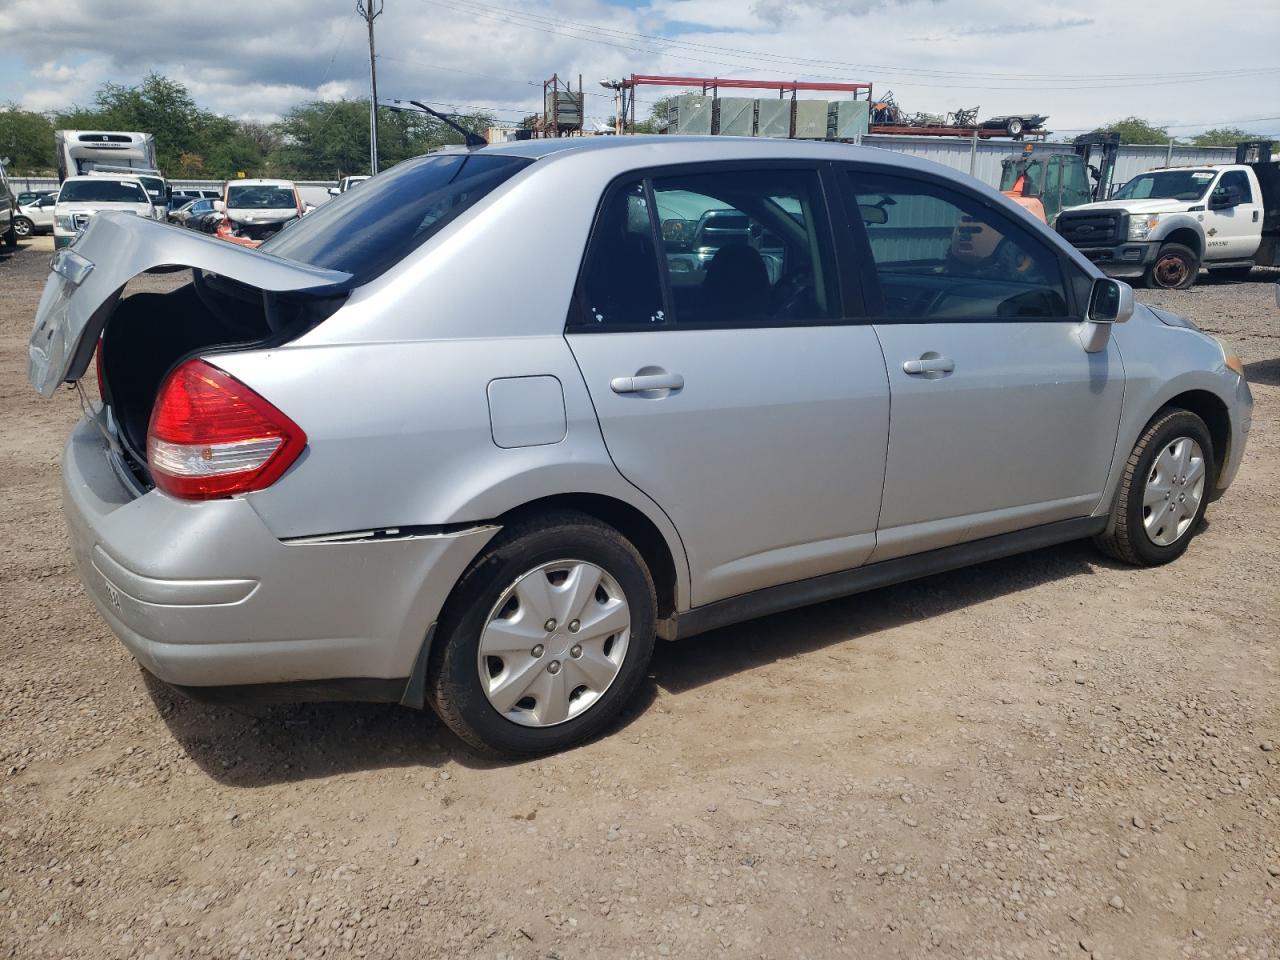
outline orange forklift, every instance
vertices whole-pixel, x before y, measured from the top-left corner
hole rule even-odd
[[[1077,136],[1073,142],[1074,154],[1055,154],[1037,153],[1034,144],[1028,143],[1021,153],[1003,160],[1000,190],[1042,222],[1052,225],[1062,209],[1108,198],[1111,189],[1119,145],[1119,133],[1094,133]]]

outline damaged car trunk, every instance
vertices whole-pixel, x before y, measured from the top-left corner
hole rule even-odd
[[[139,217],[106,213],[94,218],[72,246],[55,252],[28,348],[28,377],[42,395],[51,397],[61,383],[73,383],[83,377],[101,342],[100,362],[106,408],[99,419],[112,436],[112,446],[129,466],[134,486],[151,486],[145,460],[147,429],[153,403],[168,372],[190,356],[287,343],[332,314],[346,298],[351,275],[282,259]],[[142,293],[121,300],[126,283],[143,272],[190,268],[193,282],[167,294]]]
[[[330,316],[345,300],[345,292],[316,295],[270,292],[194,268],[191,282],[170,293],[139,293],[120,300],[107,319],[98,348],[100,382],[109,430],[113,432],[124,460],[136,481],[146,489],[152,485],[146,461],[147,433],[154,402],[167,375],[185,360],[195,356],[209,356],[216,365],[216,353],[284,345]]]

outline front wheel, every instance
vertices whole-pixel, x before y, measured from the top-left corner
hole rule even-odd
[[[1006,129],[1009,136],[1013,137],[1017,137],[1022,134],[1024,127],[1023,122],[1021,118],[1012,118],[1006,122]]]
[[[1154,261],[1147,270],[1144,278],[1147,286],[1156,289],[1173,289],[1178,290],[1190,288],[1196,281],[1200,265],[1199,259],[1192,250],[1180,244],[1166,243],[1161,246]]]
[[[1113,506],[1107,533],[1095,537],[1095,544],[1108,555],[1133,565],[1152,566],[1170,562],[1184,554],[1205,513],[1216,468],[1210,433],[1200,417],[1185,410],[1165,407],[1147,426],[1127,461]]]
[[[428,688],[435,711],[458,736],[481,752],[506,758],[559,751],[603,732],[618,716],[645,674],[655,643],[656,596],[649,570],[635,547],[612,528],[584,514],[565,512],[521,522],[505,529],[461,579],[446,609],[428,673]]]
[[[34,231],[34,225],[32,221],[24,217],[16,217],[13,222],[13,230],[17,238],[21,239],[25,239],[31,236]]]

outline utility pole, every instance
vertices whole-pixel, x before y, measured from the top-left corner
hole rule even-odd
[[[378,172],[378,157],[377,134],[378,129],[377,108],[376,65],[374,30],[374,19],[383,12],[383,0],[356,0],[356,12],[366,20],[368,32],[370,68],[370,173],[375,176]]]

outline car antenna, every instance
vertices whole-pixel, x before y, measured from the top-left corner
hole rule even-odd
[[[465,145],[469,148],[476,148],[486,146],[487,142],[484,137],[464,127],[449,116],[435,110],[423,103],[415,100],[403,101],[397,99],[386,105],[389,109],[407,112],[407,108],[399,105],[406,102],[443,122],[455,131],[463,135]]]

